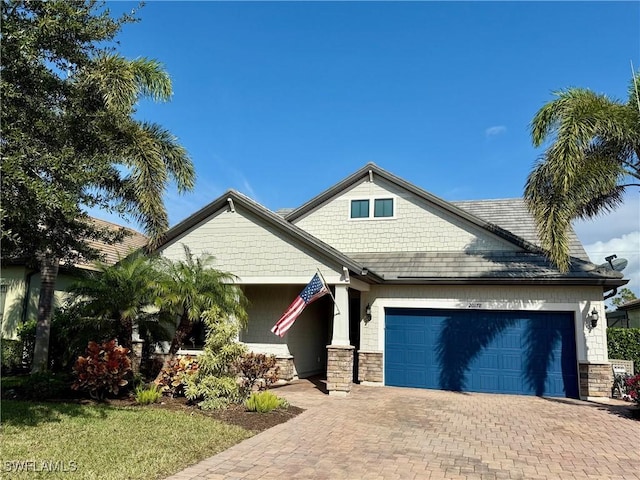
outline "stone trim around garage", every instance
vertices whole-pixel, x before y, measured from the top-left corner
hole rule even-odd
[[[350,345],[327,345],[328,352],[327,367],[327,387],[329,395],[340,396],[345,396],[350,392],[353,378],[354,347]]]
[[[592,397],[610,397],[612,386],[612,369],[611,364],[579,363],[579,380],[580,398],[585,399]]]
[[[357,352],[358,356],[358,381],[365,384],[383,384],[383,351],[361,351],[363,350]]]

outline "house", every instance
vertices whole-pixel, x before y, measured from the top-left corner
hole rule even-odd
[[[273,212],[237,191],[229,191],[169,230],[159,247],[161,254],[172,259],[182,258],[184,243],[196,254],[215,254],[218,268],[235,273],[249,301],[249,323],[239,338],[254,351],[276,355],[286,378],[325,374],[330,395],[347,395],[353,381],[372,384],[455,390],[584,398],[610,395],[610,366],[607,359],[606,322],[593,323],[597,316],[604,319],[603,293],[627,283],[619,273],[592,265],[573,231],[570,236],[571,268],[564,275],[551,265],[538,245],[535,227],[522,199],[447,202],[373,164],[368,164],[296,209]],[[318,270],[334,292],[309,305],[283,339],[272,334],[270,328]]]
[[[636,299],[627,302],[617,307],[617,309],[606,314],[608,327],[625,328],[640,328],[640,299]]]
[[[2,267],[0,277],[0,331],[2,339],[17,339],[18,326],[30,319],[37,319],[37,313],[40,285],[40,275],[38,270],[30,267],[27,259],[2,258]],[[131,229],[125,228],[128,234],[121,242],[112,244],[91,239],[88,244],[100,252],[105,263],[112,265],[131,251],[139,249],[147,244],[147,237]],[[54,302],[57,306],[62,305],[66,297],[66,293],[76,278],[78,271],[87,270],[95,270],[96,266],[92,263],[78,263],[73,265],[61,264],[56,281]],[[99,228],[118,230],[125,227],[91,217],[92,222]]]

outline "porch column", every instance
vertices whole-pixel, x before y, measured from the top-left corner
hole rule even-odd
[[[349,310],[348,285],[335,285],[335,299],[333,323],[333,332],[331,344],[332,346],[339,345],[350,345],[349,332]]]
[[[327,368],[327,387],[330,396],[346,396],[349,392],[351,388],[353,373],[354,349],[349,340],[349,310],[348,285],[335,285],[335,300],[333,324],[333,332],[331,344],[327,346],[328,351]]]

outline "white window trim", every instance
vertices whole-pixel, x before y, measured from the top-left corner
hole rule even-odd
[[[394,220],[398,218],[398,197],[395,195],[374,195],[372,196],[355,196],[348,199],[348,203],[347,216],[349,221],[381,221]],[[389,199],[393,201],[393,215],[386,217],[374,217],[375,209],[375,200],[387,200]],[[352,201],[367,200],[369,201],[369,217],[359,217],[355,218],[351,217]]]

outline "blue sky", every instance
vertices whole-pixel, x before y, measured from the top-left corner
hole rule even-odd
[[[128,57],[146,56],[162,61],[174,81],[174,97],[168,104],[141,103],[138,117],[159,123],[171,130],[188,150],[196,166],[198,180],[195,192],[180,197],[170,190],[165,198],[172,226],[232,187],[272,209],[298,206],[370,161],[446,200],[458,200],[520,197],[529,170],[542,151],[532,148],[528,126],[535,112],[552,97],[552,91],[572,86],[586,87],[625,100],[633,63],[640,67],[640,2],[149,2],[139,13],[142,22],[124,27],[119,52]],[[637,189],[617,214],[575,226],[595,263],[612,252],[631,261],[625,273],[632,279],[631,288],[640,296],[640,206]],[[134,7],[134,3],[108,3],[114,14]]]

